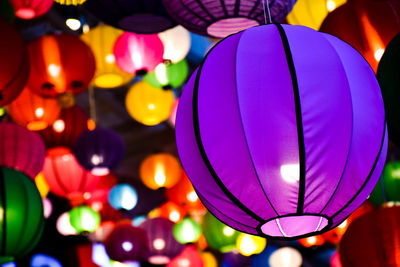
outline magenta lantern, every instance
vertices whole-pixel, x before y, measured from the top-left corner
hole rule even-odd
[[[221,221],[237,230],[266,237],[282,239],[296,239],[325,232],[338,225],[366,200],[379,178],[385,162],[387,151],[387,137],[384,108],[379,86],[373,71],[361,55],[349,45],[333,36],[302,26],[271,24],[252,28],[223,39],[208,54],[183,91],[179,104],[176,125],[176,136],[179,155],[183,166],[204,205]]]
[[[157,34],[143,35],[125,32],[116,40],[114,47],[114,54],[116,63],[121,70],[131,74],[145,74],[154,70],[158,64],[163,63],[164,46]]]
[[[0,125],[0,166],[12,168],[24,173],[31,178],[34,179],[39,173],[42,170],[45,158],[45,147],[43,142],[39,136],[35,133],[30,131],[25,128],[13,123],[2,122]]]
[[[52,6],[53,2],[53,0],[11,0],[11,2],[14,7],[15,12],[16,16],[22,19],[32,19],[34,18],[42,15],[49,11]]]

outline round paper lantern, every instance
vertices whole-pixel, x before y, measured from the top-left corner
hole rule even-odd
[[[346,0],[298,0],[294,6],[292,11],[287,15],[287,20],[290,24],[307,26],[316,30],[319,29],[323,21],[328,14],[338,7],[346,3]]]
[[[167,153],[158,153],[149,156],[142,161],[139,171],[142,182],[149,188],[155,190],[159,188],[164,187],[169,188],[173,186],[178,182],[181,177],[182,170],[178,160],[173,156]]]
[[[189,245],[184,248],[182,252],[169,263],[165,266],[170,267],[189,267],[187,266],[194,267],[203,267],[204,265],[203,261],[195,247],[191,245]]]
[[[173,234],[175,238],[179,243],[184,244],[196,242],[199,238],[201,233],[201,226],[195,221],[191,218],[190,217],[186,217],[180,222],[175,224],[173,228]]]
[[[126,32],[119,36],[115,42],[113,50],[114,51],[115,61],[118,67],[122,70],[128,73],[141,75],[153,71],[158,64],[163,62],[164,47],[159,37],[155,34],[143,35]]]
[[[270,266],[273,267],[300,267],[302,264],[302,257],[300,253],[296,249],[289,247],[282,247],[271,254],[269,261]]]
[[[125,103],[127,109],[132,118],[141,123],[148,126],[153,126],[158,124],[168,119],[171,111],[172,106],[174,102],[174,93],[170,90],[161,90],[152,86],[144,81],[140,81],[142,82],[135,83],[129,90],[126,96]]]
[[[78,206],[80,207],[76,207],[69,211],[69,217],[71,225],[76,231],[78,233],[92,232],[95,231],[100,224],[101,219],[99,213],[95,211],[91,208],[87,206]]]
[[[246,234],[244,233],[240,233],[237,238],[236,243],[236,247],[241,254],[245,256],[249,256],[254,254],[258,254],[262,252],[266,246],[267,242],[265,238],[257,236]]]
[[[73,152],[81,166],[95,175],[106,175],[113,169],[117,167],[124,157],[125,151],[125,145],[121,137],[113,131],[105,128],[96,127],[94,130],[84,132],[79,137],[75,143]]]
[[[338,225],[366,199],[378,180],[385,161],[387,150],[387,138],[384,115],[384,109],[379,87],[374,74],[363,58],[351,47],[335,37],[301,26],[279,25],[267,25],[250,29],[224,39],[213,48],[186,86],[181,97],[177,116],[176,137],[179,156],[186,172],[204,205],[221,221],[240,231],[267,237],[295,239],[328,231]]]
[[[31,251],[36,245],[40,239],[44,225],[44,220],[42,200],[40,195],[33,181],[23,174],[17,171],[3,167],[0,171],[0,188],[2,217],[1,224],[1,234],[2,238],[0,258],[1,263],[12,261],[15,257],[22,257]]]
[[[61,34],[57,35],[45,35],[31,42],[28,46],[31,64],[30,73],[28,84],[29,89],[38,94],[47,97],[54,97],[62,93],[68,92],[76,94],[86,90],[95,73],[95,59],[91,50],[79,37],[68,34]]]
[[[71,235],[76,235],[77,233],[76,231],[72,226],[70,222],[70,217],[69,212],[63,212],[58,218],[56,222],[56,228],[58,232],[62,235],[66,236]]]
[[[81,39],[91,48],[96,60],[96,72],[93,81],[94,85],[99,88],[109,89],[121,86],[129,82],[134,77],[120,70],[115,63],[115,57],[113,53],[113,49],[116,39],[124,32],[120,30],[106,25],[100,25],[81,35]]]
[[[201,259],[203,260],[204,266],[205,267],[218,267],[218,262],[215,256],[210,252],[202,252],[200,255]]]
[[[160,33],[158,35],[162,42],[164,46],[164,53],[163,58],[173,63],[177,63],[183,60],[189,52],[191,44],[191,40],[190,33],[186,29],[179,25],[178,26]]]
[[[108,235],[104,243],[107,253],[112,260],[123,262],[126,261],[134,261],[144,259],[146,254],[148,253],[148,239],[144,230],[140,228],[133,226],[129,224],[120,224],[116,225],[112,232]]]
[[[379,181],[375,187],[369,199],[373,204],[381,204],[385,202],[400,202],[400,162],[395,160],[394,162],[390,162],[385,165],[382,175]]]
[[[166,11],[162,3],[162,0],[89,0],[85,3],[85,7],[94,14],[97,18],[114,27],[123,29],[125,31],[143,34],[150,34],[164,31],[176,25],[176,24],[170,17]]]
[[[136,191],[133,187],[128,184],[121,184],[114,186],[110,191],[108,196],[109,202],[112,207],[116,209],[130,210],[134,208],[136,206],[138,197]]]
[[[11,117],[12,117],[13,121],[33,131],[37,131],[45,129],[49,125],[50,125],[57,119],[59,115],[61,110],[58,104],[56,99],[44,98],[34,93],[27,88],[25,88],[21,93],[14,101],[7,105],[7,110]]]
[[[175,64],[162,63],[157,66],[153,72],[148,74],[144,76],[144,80],[154,87],[166,89],[176,88],[182,85],[185,81],[188,74],[188,66],[187,61],[183,60]]]
[[[365,214],[360,217],[351,224],[341,240],[339,247],[339,251],[341,262],[344,267],[352,266],[353,267],[369,266],[373,267],[384,266],[397,266],[399,262],[400,239],[398,238],[399,234],[400,216],[400,206],[396,206],[388,208],[381,208]]]
[[[0,65],[0,106],[3,106],[9,103],[17,97],[25,86],[29,76],[29,56],[24,41],[16,29],[10,24],[2,19],[0,19],[0,30],[4,38],[1,39],[0,44],[0,56],[2,59]]]
[[[90,193],[86,194],[87,198],[85,198],[87,204],[94,205],[104,204],[108,202],[110,190],[115,186],[118,184],[118,179],[115,175],[110,173],[109,175],[103,176],[100,177],[100,180],[95,189],[90,192]]]
[[[357,0],[350,1],[338,8],[328,15],[321,26],[320,31],[335,35],[348,43],[361,53],[375,71],[387,45],[400,30],[400,20],[398,19],[400,15],[400,2],[393,0],[383,0],[379,1],[371,0]]]
[[[167,264],[181,252],[184,246],[176,241],[172,233],[174,224],[173,222],[167,219],[163,218],[155,218],[153,219],[148,219],[139,226],[146,231],[148,237],[149,245],[148,262],[159,265],[163,264]]]
[[[45,155],[45,148],[42,141],[38,135],[20,126],[13,123],[2,122],[0,125],[0,145],[1,149],[0,158],[0,166],[12,168],[22,172],[33,179],[39,174],[43,167]]]
[[[86,0],[54,0],[54,2],[55,2],[62,5],[74,5],[74,6],[83,4]]]
[[[66,197],[71,199],[82,196],[86,192],[90,192],[95,188],[99,181],[99,177],[91,174],[81,167],[74,156],[69,149],[62,147],[48,149],[43,170],[43,174],[50,188],[51,192],[61,197]]]
[[[32,19],[34,18],[42,15],[49,11],[52,6],[53,2],[53,0],[32,0],[28,1],[22,0],[11,0],[11,2],[14,7],[14,9],[16,16],[22,19]]]
[[[204,0],[162,0],[167,10],[176,21],[192,32],[202,35],[207,35],[212,37],[221,38],[256,25],[265,24],[264,11],[265,10],[262,1],[246,0],[236,1],[222,0],[217,2]],[[276,0],[269,3],[271,18],[273,22],[282,22],[285,18],[292,8],[296,0]]]

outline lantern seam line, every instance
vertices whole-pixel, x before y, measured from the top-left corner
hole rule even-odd
[[[4,167],[1,167],[0,172],[0,190],[1,194],[2,210],[2,218],[2,240],[1,255],[5,255],[6,237],[6,231],[7,229],[6,224],[7,220],[6,211],[6,196],[5,184]]]
[[[27,200],[26,196],[28,196],[28,191],[26,187],[25,181],[22,181],[22,187],[24,190],[24,202],[25,216],[29,218],[30,217],[29,214],[30,206],[29,208],[30,201]],[[18,242],[15,243],[21,245],[21,238],[27,234],[25,233],[27,228],[26,225],[28,220],[24,218],[23,222],[22,231],[20,231],[18,239]],[[31,242],[27,243],[25,244],[31,244],[29,243]],[[19,199],[22,200],[22,198]],[[21,248],[20,249],[21,251]]]
[[[305,182],[306,174],[306,161],[305,148],[303,127],[300,95],[299,88],[296,71],[288,39],[285,32],[283,28],[280,24],[275,24],[278,29],[281,39],[283,47],[285,52],[287,64],[291,75],[292,84],[294,95],[295,108],[296,114],[297,132],[298,138],[299,160],[300,170],[298,198],[297,209],[297,214],[302,215],[304,212]]]
[[[257,9],[257,8],[260,3],[260,1],[264,1],[262,0],[257,0],[252,8],[248,14],[248,17],[252,17],[252,15]],[[258,23],[259,23],[257,19],[255,19]]]
[[[201,1],[198,0],[196,1],[203,11],[213,20],[217,19],[208,11],[208,10],[203,4]],[[182,0],[181,3],[183,4]]]
[[[220,4],[224,11],[224,13],[227,17],[228,15],[228,14],[224,0],[220,0]]]

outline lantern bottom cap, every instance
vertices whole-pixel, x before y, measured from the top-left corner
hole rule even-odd
[[[16,15],[20,18],[25,19],[31,19],[35,17],[36,13],[34,9],[30,8],[21,8],[16,11]]]
[[[92,174],[96,176],[104,176],[109,174],[110,172],[110,170],[106,167],[95,167],[91,170],[91,174]]]
[[[108,74],[103,74],[96,77],[94,81],[94,85],[97,87],[106,89],[110,89],[114,88],[119,87],[125,84],[126,81],[125,80],[122,76],[122,75],[110,73],[106,73]]]
[[[155,256],[150,256],[148,259],[148,260],[151,264],[160,265],[167,264],[169,263],[171,259],[167,256],[161,255],[153,255]]]
[[[26,126],[29,130],[34,131],[39,131],[45,129],[48,125],[48,123],[44,121],[31,121],[33,122],[29,122]]]
[[[270,237],[285,238],[294,238],[306,236],[319,233],[323,231],[331,225],[331,219],[323,215],[305,214],[294,214],[292,215],[287,215],[274,218],[270,219],[262,225],[259,228],[262,233]]]
[[[223,38],[227,36],[241,31],[254,26],[258,26],[259,24],[260,23],[255,20],[254,20],[242,17],[236,17],[232,18],[229,18],[221,19],[211,24],[207,29],[207,34],[214,37],[219,38]]]

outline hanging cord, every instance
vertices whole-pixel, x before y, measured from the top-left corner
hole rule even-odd
[[[89,105],[89,115],[91,119],[92,119],[95,124],[97,123],[97,119],[95,99],[95,93],[94,86],[90,86],[88,87]]]
[[[264,0],[262,0],[264,15],[265,24],[272,24],[272,20],[269,6],[269,0],[265,0],[266,4],[265,6]],[[267,22],[266,13],[266,9],[268,13],[269,22]]]

